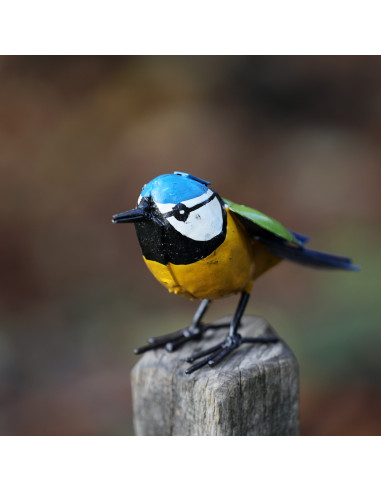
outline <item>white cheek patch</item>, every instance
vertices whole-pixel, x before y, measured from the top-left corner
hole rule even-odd
[[[221,233],[223,228],[223,217],[220,203],[216,196],[212,201],[191,212],[185,222],[179,221],[173,216],[167,218],[168,222],[179,232],[183,235],[191,239],[198,241],[208,241]],[[183,203],[187,205],[190,200]]]

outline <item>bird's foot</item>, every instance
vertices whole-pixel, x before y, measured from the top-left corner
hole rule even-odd
[[[134,354],[141,354],[147,351],[159,348],[165,347],[168,352],[172,352],[189,341],[201,339],[203,334],[208,330],[211,329],[225,328],[229,326],[229,323],[213,324],[209,324],[199,323],[198,325],[189,327],[170,334],[159,337],[151,338],[148,339],[148,344],[139,348],[134,349]]]
[[[275,336],[261,337],[242,337],[238,334],[233,335],[228,335],[223,342],[196,354],[188,358],[187,361],[191,363],[198,359],[202,358],[202,360],[193,365],[186,370],[186,374],[190,374],[207,364],[212,367],[217,364],[229,354],[243,343],[273,343],[279,341],[279,338]]]

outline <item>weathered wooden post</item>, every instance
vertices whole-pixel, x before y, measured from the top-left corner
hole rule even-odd
[[[178,351],[170,353],[163,349],[148,352],[137,362],[132,372],[132,386],[134,413],[134,425],[136,435],[297,435],[299,431],[299,397],[298,364],[290,349],[281,341],[268,344],[245,344],[214,368],[205,367],[189,375],[184,374],[188,363],[184,360],[193,353],[204,349],[224,339],[226,330],[209,330],[202,341],[189,343]],[[275,334],[267,323],[261,317],[243,317],[240,332],[243,336],[252,337]]]

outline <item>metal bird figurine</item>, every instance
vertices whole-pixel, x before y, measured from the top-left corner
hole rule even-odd
[[[147,345],[135,350],[136,355],[163,346],[170,352],[189,341],[201,338],[205,331],[212,328],[230,327],[227,336],[223,342],[189,358],[188,363],[201,359],[186,370],[188,374],[205,365],[214,366],[243,343],[270,343],[278,341],[277,337],[246,338],[238,333],[241,318],[248,302],[253,282],[261,275],[284,259],[312,267],[351,270],[359,270],[348,258],[324,253],[305,248],[309,238],[288,230],[277,221],[256,210],[220,197],[218,193],[208,187],[210,183],[186,173],[176,172],[157,177],[144,186],[135,209],[113,216],[113,223],[134,223],[145,263],[157,280],[171,292],[193,299],[202,300],[189,327],[172,334],[149,339]],[[211,301],[228,295],[241,293],[237,308],[230,325],[210,325],[202,323],[202,319]]]

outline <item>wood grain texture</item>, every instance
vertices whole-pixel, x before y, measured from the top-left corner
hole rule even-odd
[[[206,366],[188,376],[184,373],[189,364],[185,359],[192,354],[205,349],[223,340],[228,329],[209,330],[201,341],[188,343],[176,352],[169,353],[164,349],[146,352],[132,369],[132,387],[135,431],[138,435],[297,435],[299,431],[299,397],[298,364],[290,349],[281,341],[269,344],[243,344],[226,359],[213,368]],[[252,337],[275,334],[264,318],[247,316],[242,318],[240,335]],[[230,318],[224,318],[214,323],[230,321]]]

